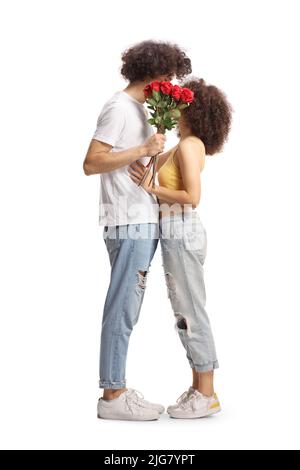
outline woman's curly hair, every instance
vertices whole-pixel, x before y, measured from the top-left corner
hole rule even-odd
[[[121,69],[121,73],[123,77],[131,82],[138,81],[142,81],[147,78],[151,78],[153,79],[161,75],[166,75],[172,77],[174,76],[180,79],[192,72],[191,65],[191,60],[187,57],[185,53],[178,45],[165,42],[160,42],[149,40],[137,44],[124,51],[121,58],[123,63]]]
[[[231,127],[232,113],[232,108],[225,94],[215,86],[207,85],[203,79],[192,78],[185,82],[183,86],[191,89],[194,93],[194,101],[185,109],[182,112],[185,124],[189,127],[194,135],[201,139],[205,146],[206,154],[211,155],[221,151],[223,146],[227,139]]]

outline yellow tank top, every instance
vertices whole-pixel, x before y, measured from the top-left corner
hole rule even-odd
[[[178,144],[172,151],[170,155],[166,161],[158,171],[158,177],[159,185],[170,189],[179,190],[184,189],[183,183],[181,175],[180,168],[176,164],[174,160],[174,156],[178,148]]]
[[[180,190],[184,189],[184,187],[180,169],[176,163],[174,157],[179,146],[179,145],[175,146],[170,155],[166,161],[162,166],[158,172],[158,181],[160,185],[167,188],[176,190]],[[204,167],[205,163],[205,159],[204,158],[201,170],[202,171]],[[195,139],[199,140],[196,136]]]

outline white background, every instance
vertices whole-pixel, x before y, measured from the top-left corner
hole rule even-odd
[[[179,1],[153,3],[85,0],[33,1],[1,1],[0,21],[1,69],[0,129],[1,133],[1,243],[0,418],[1,448],[13,449],[254,449],[299,448],[299,358],[300,354],[299,257],[299,72],[297,68],[299,36],[298,1]],[[206,264],[207,306],[214,329],[221,369],[216,373],[216,388],[223,405],[223,413],[210,419],[189,421],[172,420],[165,416],[158,422],[146,423],[109,422],[96,420],[99,340],[102,308],[109,279],[109,264],[98,222],[99,177],[84,177],[82,163],[104,101],[125,85],[120,76],[120,54],[129,45],[149,37],[177,42],[186,49],[193,62],[193,73],[222,88],[227,94],[235,110],[231,137],[222,154],[207,159],[200,211],[209,239]],[[140,321],[132,335],[128,361],[128,384],[141,390],[147,398],[168,405],[190,385],[190,373],[181,344],[175,333],[173,316],[167,298],[158,249],[152,268]],[[176,140],[169,136],[168,147]]]

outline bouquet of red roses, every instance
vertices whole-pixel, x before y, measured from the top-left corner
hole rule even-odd
[[[146,102],[150,111],[151,117],[148,122],[156,127],[158,133],[165,134],[166,130],[170,130],[176,126],[181,115],[181,110],[185,109],[194,100],[194,93],[189,89],[174,85],[170,82],[164,82],[154,81],[146,86],[144,89],[144,93],[146,98]],[[153,187],[155,183],[157,154],[151,158],[149,163],[147,166],[148,170],[145,174],[140,183],[140,186],[145,181],[152,166],[153,168],[152,181]]]

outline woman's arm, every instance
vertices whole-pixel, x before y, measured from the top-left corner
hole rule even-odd
[[[187,138],[179,144],[178,159],[185,190],[174,190],[166,188],[162,186],[155,186],[153,189],[148,180],[146,180],[143,186],[147,192],[155,194],[158,198],[169,203],[178,203],[182,205],[191,204],[194,208],[199,204],[201,191],[200,174],[203,167],[205,153],[204,146],[202,149],[198,143],[191,139]],[[138,182],[144,172],[140,165],[133,164],[130,171],[133,181]]]
[[[184,190],[174,190],[166,188],[162,186],[157,186],[154,188],[149,188],[151,192],[161,199],[169,203],[190,204],[195,208],[199,204],[201,193],[201,188],[200,173],[203,166],[205,151],[199,145],[198,143],[191,139],[186,138],[179,145],[177,155],[181,174],[183,182]]]

